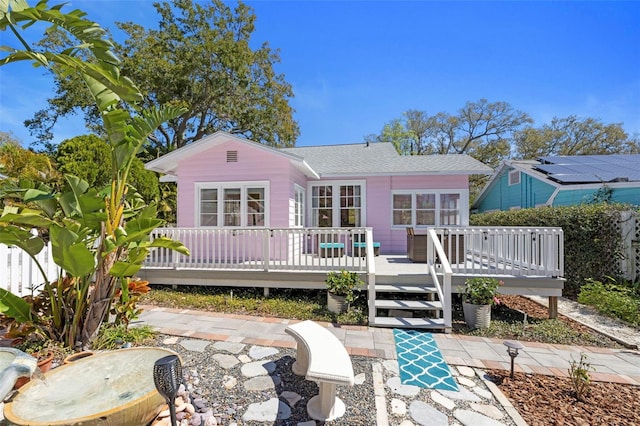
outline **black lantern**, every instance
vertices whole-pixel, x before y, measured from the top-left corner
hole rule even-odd
[[[167,400],[169,407],[172,426],[175,426],[177,422],[175,407],[175,399],[183,378],[181,361],[177,355],[169,355],[157,360],[154,365],[153,375],[155,386],[159,393]]]
[[[507,340],[502,343],[507,347],[507,352],[511,359],[511,365],[510,378],[514,379],[514,359],[518,356],[519,350],[525,348],[522,344],[516,341],[511,341]]]

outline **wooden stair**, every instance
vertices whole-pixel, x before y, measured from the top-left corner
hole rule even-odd
[[[446,329],[442,315],[443,303],[438,298],[437,289],[431,284],[375,284],[375,314],[374,321],[369,325],[381,327],[406,328],[438,330]]]

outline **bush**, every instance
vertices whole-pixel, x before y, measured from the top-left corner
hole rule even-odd
[[[596,280],[588,279],[586,284],[582,286],[577,302],[592,306],[601,313],[616,318],[618,318],[632,325],[640,326],[640,298],[631,285],[619,284],[612,279],[605,283]]]
[[[470,217],[471,226],[523,226],[562,227],[564,234],[565,268],[565,296],[575,298],[582,284],[589,278],[603,281],[607,276],[621,277],[620,262],[624,252],[622,237],[619,228],[621,212],[629,210],[628,206],[617,204],[589,204],[565,207],[547,207],[488,213],[475,214]]]

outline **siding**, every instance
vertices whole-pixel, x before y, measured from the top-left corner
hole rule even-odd
[[[520,183],[515,185],[509,185],[509,172],[514,169],[509,169],[493,182],[479,206],[477,211],[481,212],[499,210],[509,210],[513,208],[531,208],[546,203],[555,190],[554,186],[529,175],[521,172],[520,177]]]
[[[288,160],[275,154],[271,155],[262,150],[253,148],[247,145],[231,141],[216,146],[197,156],[191,157],[179,163],[178,168],[179,181],[178,186],[178,208],[177,225],[181,227],[188,227],[195,226],[196,199],[195,188],[196,183],[268,181],[270,186],[269,201],[269,226],[278,227],[285,227],[289,226],[288,210],[290,189],[290,164]],[[226,151],[238,151],[238,163],[227,163]]]
[[[293,214],[294,184],[298,184],[308,192],[305,201],[305,223],[310,225],[310,212],[308,182],[307,177],[286,158],[239,142],[228,141],[178,163],[178,204],[177,225],[181,227],[195,227],[196,201],[195,184],[203,183],[269,181],[269,199],[268,226],[275,227],[293,227]],[[391,229],[391,191],[400,190],[468,190],[468,177],[464,175],[434,175],[432,176],[378,176],[365,178],[342,177],[332,177],[326,181],[365,181],[365,211],[364,224],[373,228],[374,240],[381,243],[381,253],[406,253],[406,230],[402,228]],[[227,163],[227,151],[238,151],[238,162]],[[464,215],[468,210],[468,199],[462,199],[463,220],[469,220]]]
[[[592,202],[595,194],[598,190],[598,188],[590,188],[588,189],[574,189],[560,190],[555,198],[553,202],[553,206],[566,206]],[[612,202],[616,202],[636,205],[640,205],[640,187],[634,188],[627,187],[625,188],[612,188]]]

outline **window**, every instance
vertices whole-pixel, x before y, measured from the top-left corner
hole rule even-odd
[[[340,185],[340,227],[357,227],[361,226],[361,190],[359,185]]]
[[[440,219],[439,226],[450,225],[460,225],[460,194],[440,194]]]
[[[516,185],[520,184],[520,171],[515,170],[509,172],[509,173],[508,179],[510,187],[512,185]]]
[[[200,196],[200,226],[218,226],[218,193],[217,189],[202,189]]]
[[[462,225],[461,211],[462,193],[447,193],[440,191],[404,191],[392,193],[392,225],[398,227],[420,227],[454,225]]]
[[[310,185],[311,195],[311,216],[312,226],[325,227],[358,227],[365,226],[364,223],[365,190],[364,181],[344,181],[340,182],[336,181]]]
[[[395,194],[393,197],[393,225],[412,225],[412,198],[411,194]]]
[[[299,227],[304,227],[304,206],[305,192],[303,188],[299,186],[295,185],[294,188],[294,226]]]
[[[312,186],[312,218],[314,226],[325,227],[332,227],[333,219],[332,209],[333,203],[333,198],[332,196],[333,190],[332,186],[320,185]]]
[[[240,183],[218,184],[205,184],[196,184],[196,192],[199,198],[197,211],[198,226],[259,227],[267,226],[267,200],[268,186],[253,183],[245,184]]]

